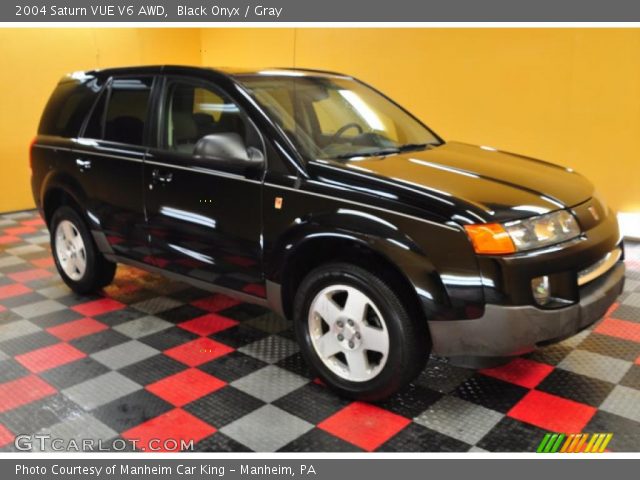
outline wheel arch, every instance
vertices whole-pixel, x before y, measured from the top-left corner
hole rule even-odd
[[[49,227],[53,214],[58,207],[62,205],[67,205],[73,208],[77,211],[86,222],[87,220],[86,210],[82,208],[82,204],[86,204],[87,196],[77,181],[69,175],[61,174],[52,174],[46,178],[41,189],[41,201],[45,222]]]
[[[397,289],[415,317],[426,327],[430,309],[436,310],[443,304],[448,304],[446,292],[433,265],[425,254],[412,240],[390,225],[363,223],[360,216],[357,232],[347,218],[342,218],[342,225],[336,224],[334,215],[296,224],[281,238],[268,263],[267,280],[281,287],[270,294],[280,297],[275,299],[279,309],[288,318],[292,318],[295,294],[302,279],[313,269],[327,262],[341,261],[355,264],[380,276]],[[333,221],[327,223],[328,217]]]

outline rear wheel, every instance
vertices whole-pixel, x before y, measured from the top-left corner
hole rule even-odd
[[[107,260],[98,250],[85,223],[77,212],[69,206],[62,206],[55,211],[52,217],[50,228],[51,236],[51,249],[57,269],[64,282],[74,291],[82,294],[96,291],[111,283],[115,275],[116,269],[116,264]]]
[[[405,386],[424,368],[429,352],[429,342],[424,332],[411,317],[397,292],[377,276],[362,268],[346,263],[334,263],[317,268],[306,276],[296,294],[294,309],[296,333],[306,359],[326,383],[344,396],[369,401],[381,400]]]

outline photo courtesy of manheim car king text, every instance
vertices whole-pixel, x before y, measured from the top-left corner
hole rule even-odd
[[[64,478],[115,480],[139,476],[201,480],[211,477],[336,479],[345,477],[423,479],[425,474],[453,477],[506,471],[527,478],[562,476],[598,477],[636,469],[640,450],[640,49],[640,8],[621,1],[522,4],[500,0],[348,3],[295,0],[195,2],[114,0],[106,3],[70,0],[0,5],[0,367],[0,477],[9,479]]]

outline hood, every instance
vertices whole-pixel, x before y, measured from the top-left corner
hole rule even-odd
[[[582,176],[570,169],[534,159],[485,147],[481,147],[455,142],[451,142],[428,150],[346,161],[329,161],[330,166],[352,171],[360,178],[364,175],[378,180],[380,188],[403,191],[403,201],[419,202],[423,208],[429,208],[429,203],[447,203],[459,212],[455,216],[464,223],[476,223],[479,216],[485,221],[506,221],[529,217],[580,204],[593,196],[593,185]],[[460,215],[460,208],[474,214],[475,220],[464,221],[465,217]]]

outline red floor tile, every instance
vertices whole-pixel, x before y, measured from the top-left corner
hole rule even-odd
[[[15,236],[27,234],[34,233],[38,230],[37,229],[31,226],[23,226],[19,227],[12,227],[4,229],[4,233],[8,235],[13,235]]]
[[[508,412],[508,416],[553,432],[572,433],[580,432],[590,420],[596,412],[596,408],[577,402],[539,391],[532,390]]]
[[[167,350],[163,353],[170,357],[192,367],[200,365],[232,352],[234,349],[228,346],[205,337],[202,337],[189,342]]]
[[[42,226],[46,225],[42,218],[36,218],[32,219],[24,220],[20,222],[22,225],[29,226]]]
[[[21,241],[20,237],[13,236],[9,235],[2,235],[4,236],[0,236],[0,245],[4,245],[21,242]]]
[[[192,304],[197,307],[210,312],[217,312],[240,304],[241,302],[225,295],[217,294],[210,297],[208,297],[194,301]]]
[[[322,422],[318,424],[318,428],[368,451],[373,451],[398,432],[411,423],[409,419],[372,405],[360,402],[354,402]]]
[[[605,313],[606,314],[602,317],[606,318],[610,316],[619,306],[619,302],[614,302],[607,310]]]
[[[170,262],[168,260],[153,256],[145,256],[143,259],[144,262],[147,263],[163,268],[167,266]]]
[[[3,299],[16,296],[25,294],[31,292],[32,290],[24,285],[18,284],[9,284],[11,285],[0,286],[0,300]]]
[[[255,284],[248,284],[242,288],[243,291],[247,293],[261,297],[265,297],[266,295],[266,291],[264,286],[263,285]]]
[[[637,356],[639,357],[635,360],[635,364],[640,365],[640,356]]]
[[[181,441],[196,443],[216,432],[216,428],[202,421],[181,409],[174,409],[164,414],[147,421],[120,434],[123,438],[137,442],[136,448],[146,451],[174,451],[178,449]],[[174,450],[175,441],[179,446]]]
[[[255,265],[256,262],[250,258],[239,256],[228,256],[224,259],[231,264],[243,267],[249,267]]]
[[[202,336],[207,336],[234,326],[238,325],[238,321],[213,313],[210,313],[179,324],[178,326],[186,330]]]
[[[0,448],[12,443],[15,437],[14,434],[1,424],[0,425]]]
[[[46,329],[46,331],[63,341],[68,341],[105,330],[109,328],[108,326],[92,318],[84,318],[69,322],[52,327]]]
[[[0,413],[13,409],[51,395],[57,393],[56,389],[35,375],[29,375],[6,383],[0,384]]]
[[[213,392],[223,387],[227,383],[194,367],[165,378],[147,386],[146,389],[157,396],[178,407],[183,406],[203,396]]]
[[[125,308],[126,305],[110,298],[104,298],[75,306],[71,309],[77,312],[88,317],[90,317]]]
[[[42,372],[77,360],[86,356],[85,353],[66,343],[60,343],[54,345],[42,348],[23,354],[16,356],[15,360],[21,364],[30,371],[34,373]]]
[[[636,323],[629,321],[612,318],[605,318],[594,330],[595,332],[640,343],[640,323]]]
[[[53,275],[52,273],[46,270],[42,269],[33,269],[29,270],[7,274],[7,277],[19,283],[23,283],[49,277]]]
[[[479,370],[482,374],[528,388],[533,388],[539,384],[543,379],[553,371],[554,367],[549,365],[522,358],[516,358],[507,364],[498,367]]]
[[[46,258],[34,259],[36,260],[31,260],[31,263],[35,266],[41,268],[46,268],[54,266],[55,264],[53,257],[44,257]]]

